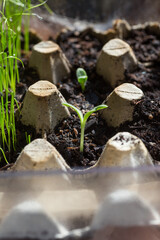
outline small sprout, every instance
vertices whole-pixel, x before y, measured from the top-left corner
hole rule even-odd
[[[66,103],[62,103],[64,106],[72,108],[77,114],[80,120],[81,128],[80,146],[80,152],[83,152],[84,144],[84,133],[85,127],[87,120],[91,114],[98,111],[108,107],[107,105],[100,105],[95,107],[91,110],[89,111],[83,116],[82,112],[77,108],[74,106],[70,104]]]
[[[78,68],[76,72],[76,75],[79,83],[80,83],[82,91],[83,93],[85,91],[85,87],[88,77],[86,71],[82,68]]]
[[[29,144],[31,143],[31,135],[30,135],[26,132],[25,131],[26,143]]]
[[[0,147],[0,150],[3,156],[6,163],[9,164],[9,162],[8,162],[5,154],[3,149]],[[1,161],[1,157],[0,159]]]

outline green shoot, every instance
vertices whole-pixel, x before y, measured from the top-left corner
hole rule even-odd
[[[8,162],[4,152],[2,148],[0,146],[0,151],[2,152],[4,159],[6,162],[6,164],[9,164],[9,162]]]
[[[82,92],[86,91],[85,90],[86,83],[88,78],[86,71],[82,68],[78,68],[76,72],[77,79],[81,86]]]
[[[25,50],[27,51],[29,47],[29,19],[31,15],[39,16],[31,12],[35,8],[46,4],[46,0],[39,0],[39,3],[36,5],[32,5],[30,0],[0,0],[0,150],[7,164],[7,160],[5,157],[5,151],[11,152],[11,149],[15,149],[16,145],[16,133],[15,112],[15,108],[19,109],[18,103],[15,98],[16,94],[16,83],[20,81],[19,72],[19,66],[18,62],[19,60],[24,68],[23,62],[20,60],[21,52],[21,41],[22,17],[28,18],[24,20]],[[30,141],[30,136],[27,136],[28,140],[26,141]]]
[[[27,131],[26,133],[25,131],[26,142],[28,145],[31,141],[31,135],[28,135]]]
[[[108,107],[107,105],[100,105],[95,107],[91,110],[89,111],[83,116],[82,112],[77,108],[74,106],[70,104],[66,103],[62,103],[63,106],[64,104],[64,106],[72,108],[77,114],[80,120],[81,128],[80,146],[80,152],[84,153],[83,152],[84,146],[84,135],[85,127],[87,120],[91,114],[98,111]]]

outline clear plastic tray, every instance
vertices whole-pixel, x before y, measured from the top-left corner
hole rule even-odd
[[[40,203],[47,213],[55,217],[69,229],[74,229],[87,226],[89,225],[96,211],[105,198],[110,194],[118,190],[125,190],[133,192],[144,199],[149,204],[155,208],[160,214],[160,196],[159,192],[160,184],[160,167],[144,167],[133,170],[128,168],[126,169],[113,168],[88,170],[87,173],[69,173],[67,176],[60,172],[13,172],[15,173],[8,172],[0,173],[0,219],[2,220],[11,208],[20,203],[27,200],[34,200]],[[140,225],[137,221],[137,226]]]

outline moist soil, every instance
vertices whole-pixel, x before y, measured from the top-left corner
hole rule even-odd
[[[95,164],[102,152],[107,141],[118,132],[123,131],[127,131],[139,137],[144,142],[155,162],[160,161],[160,60],[160,37],[148,34],[145,30],[134,30],[126,40],[132,47],[139,62],[137,70],[133,73],[127,72],[125,82],[129,82],[134,84],[144,92],[145,97],[136,104],[133,121],[124,124],[117,128],[110,128],[101,117],[99,113],[95,113],[88,119],[85,130],[85,135],[84,150],[83,154],[79,152],[80,132],[80,122],[76,113],[71,110],[71,117],[65,119],[56,127],[54,132],[48,134],[47,139],[51,144],[53,144],[72,168],[89,167]],[[56,41],[60,46],[70,62],[72,67],[70,76],[66,78],[60,83],[56,85],[68,103],[72,104],[82,110],[83,114],[89,110],[103,102],[113,89],[99,76],[96,73],[95,67],[98,56],[103,46],[101,42],[93,36],[90,31],[85,31],[81,32],[75,31],[65,31],[59,35]],[[17,93],[16,98],[20,105],[22,105],[27,88],[32,84],[39,79],[38,75],[35,70],[28,67],[28,57],[23,57],[25,69],[20,68],[20,77],[21,81],[17,86]],[[12,150],[11,154],[6,153],[10,163],[14,162],[22,149],[26,144],[25,132],[31,135],[31,141],[37,137],[35,132],[32,128],[22,126],[17,117],[17,146],[16,151]],[[76,78],[76,69],[80,67],[84,68],[88,75],[88,80],[84,94]],[[1,166],[5,165],[3,161]]]
[[[136,31],[132,31],[129,37],[125,39],[132,47],[139,62],[137,70],[133,73],[126,72],[126,78],[125,82],[133,83],[143,91],[145,96],[143,100],[139,101],[136,105],[133,120],[132,122],[128,122],[117,128],[108,127],[107,125],[97,112],[91,117],[86,126],[85,135],[85,149],[83,155],[79,152],[80,123],[77,116],[74,112],[69,119],[63,121],[55,130],[55,134],[50,134],[47,139],[58,149],[69,165],[73,167],[84,166],[91,166],[97,161],[107,141],[118,132],[123,131],[127,131],[137,136],[144,142],[155,162],[160,161],[160,64],[159,60],[160,56],[160,38],[149,34],[143,30],[138,30]],[[75,32],[69,32],[61,34],[58,39],[58,43],[72,64],[72,73],[70,78],[66,79],[65,83],[59,86],[59,89],[69,103],[73,104],[81,109],[84,109],[84,112],[96,105],[101,104],[112,90],[96,73],[95,68],[96,60],[102,47],[101,43],[86,31],[81,33]],[[75,72],[78,67],[83,67],[88,72],[88,81],[85,92],[83,95],[75,77]]]

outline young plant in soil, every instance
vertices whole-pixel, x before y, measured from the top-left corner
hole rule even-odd
[[[95,107],[89,111],[83,116],[82,112],[79,109],[72,105],[67,103],[63,103],[64,106],[72,108],[77,114],[80,120],[81,128],[80,146],[80,152],[83,153],[84,145],[84,135],[85,127],[87,120],[91,114],[98,111],[108,107],[107,105],[100,105]]]
[[[19,0],[15,1],[11,0],[4,0],[0,2],[0,56],[0,149],[3,157],[6,163],[8,163],[4,153],[4,149],[11,153],[11,149],[15,150],[16,144],[16,136],[15,113],[15,109],[17,108],[16,93],[16,85],[19,81],[19,70],[18,61],[22,62],[19,58],[21,54],[21,32],[22,16],[26,15],[28,18],[32,15],[31,10],[36,7],[38,7],[46,3],[46,0],[34,6],[31,4],[31,0],[23,1]],[[29,30],[26,26],[24,31],[25,39],[25,46],[29,46]],[[1,159],[1,153],[0,155],[0,161]],[[26,25],[28,24],[26,21]]]
[[[12,17],[9,12],[9,2],[3,1],[2,4],[2,11],[0,12],[1,16],[0,23],[0,34],[1,38],[0,47],[0,147],[5,148],[10,152],[11,151],[11,147],[15,148],[16,135],[15,122],[14,109],[15,111],[15,100],[16,82],[19,82],[18,59],[18,52],[18,33],[15,26],[11,24],[11,19]],[[14,23],[13,19],[12,20]]]
[[[76,75],[79,83],[80,83],[82,91],[83,93],[85,90],[85,88],[88,77],[86,71],[82,68],[78,68],[76,72]]]
[[[26,132],[25,131],[26,142],[27,144],[31,143],[31,135]]]

